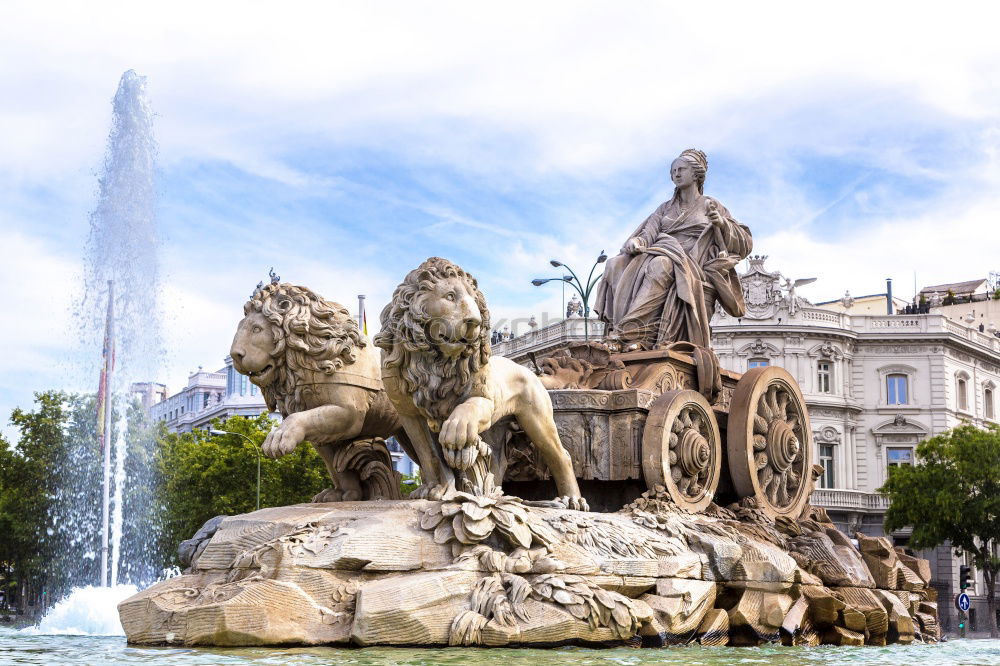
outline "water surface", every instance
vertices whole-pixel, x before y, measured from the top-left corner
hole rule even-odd
[[[870,664],[935,666],[939,664],[1000,664],[1000,640],[957,640],[935,645],[844,648],[829,646],[806,648],[771,646],[756,648],[725,648],[679,647],[656,649],[606,649],[562,648],[549,650],[444,648],[438,649],[378,648],[352,649],[325,647],[303,648],[227,648],[131,647],[120,637],[75,636],[27,634],[0,628],[0,664],[166,664],[189,665],[284,664],[303,665],[408,666],[438,665],[451,666],[636,666],[671,664],[715,666],[745,664],[795,665],[804,664]]]

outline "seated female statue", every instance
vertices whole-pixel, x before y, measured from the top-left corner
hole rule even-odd
[[[612,348],[630,350],[659,348],[682,340],[707,348],[711,345],[709,323],[717,301],[733,317],[745,315],[745,303],[735,265],[752,251],[752,237],[749,229],[735,220],[723,205],[702,193],[708,165],[705,153],[689,148],[673,161],[670,171],[675,188],[672,198],[658,207],[626,241],[619,255],[609,260],[597,294],[595,309],[606,326],[606,340]]]

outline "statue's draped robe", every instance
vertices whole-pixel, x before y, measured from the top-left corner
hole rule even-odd
[[[702,196],[682,213],[676,197],[659,206],[629,238],[638,238],[643,249],[633,256],[624,252],[608,261],[597,295],[595,309],[611,331],[624,342],[640,342],[647,347],[660,346],[680,341],[687,341],[706,348],[710,346],[709,322],[717,300],[731,316],[740,317],[745,314],[745,303],[735,265],[752,251],[752,237],[748,228],[734,220],[726,208],[711,198]],[[723,220],[721,228],[714,227],[708,216],[709,206],[714,206]],[[719,256],[724,249],[728,256]]]

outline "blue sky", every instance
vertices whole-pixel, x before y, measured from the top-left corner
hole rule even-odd
[[[167,360],[158,379],[177,391],[197,366],[220,367],[245,297],[270,268],[354,309],[358,293],[368,294],[370,326],[403,274],[431,254],[452,258],[478,276],[497,320],[558,315],[562,301],[558,286],[533,287],[530,278],[558,275],[547,263],[551,257],[585,269],[601,250],[617,251],[626,235],[670,193],[667,166],[678,152],[693,145],[709,153],[707,190],[754,230],[755,252],[770,255],[769,266],[793,277],[819,277],[803,294],[815,300],[881,291],[888,276],[907,297],[915,277],[920,285],[974,278],[999,269],[1000,145],[1000,46],[992,33],[999,17],[987,3],[949,3],[947,12],[924,12],[912,3],[755,3],[530,3],[424,2],[306,3],[172,3],[141,10],[133,3],[45,4],[6,4],[0,31],[0,275],[16,288],[3,311],[0,341],[7,353],[0,379],[0,416],[45,388],[92,389],[91,369],[75,348],[69,313],[77,294],[82,253],[118,77],[130,67],[147,77],[159,148],[159,203]]]

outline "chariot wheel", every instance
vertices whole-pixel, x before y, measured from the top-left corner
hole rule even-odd
[[[741,498],[756,497],[761,509],[773,517],[782,516],[797,517],[807,501],[811,486],[812,452],[811,431],[808,413],[801,391],[792,376],[784,368],[767,366],[750,369],[738,382],[733,395],[728,416],[727,449],[728,464],[734,489]]]
[[[679,508],[692,512],[702,511],[713,499],[720,480],[722,449],[722,442],[718,424],[710,404],[699,392],[691,390],[675,390],[660,395],[650,406],[644,429],[642,443],[642,459],[644,479],[650,490],[662,483]]]

